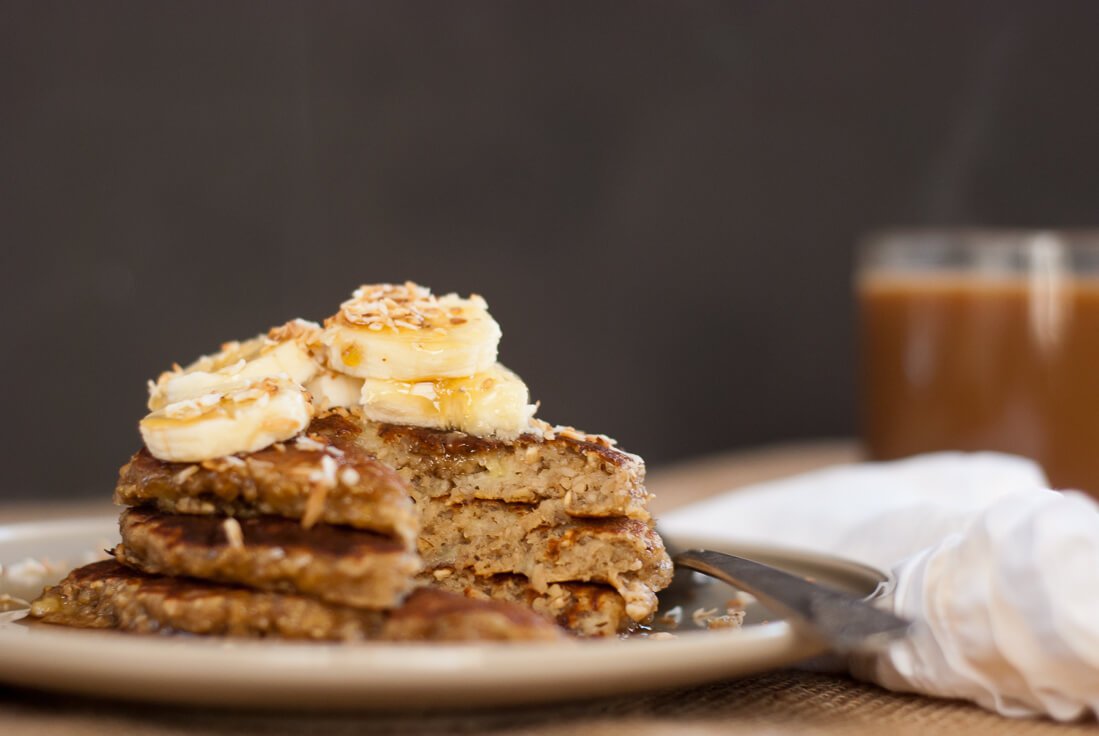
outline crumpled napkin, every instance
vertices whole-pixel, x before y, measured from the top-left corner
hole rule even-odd
[[[993,453],[941,453],[892,462],[842,466],[742,489],[675,511],[660,519],[662,531],[805,549],[840,556],[893,571],[896,589],[882,604],[918,623],[909,637],[877,657],[852,660],[852,673],[893,690],[967,699],[1008,716],[1044,714],[1063,721],[1099,712],[1099,505],[1081,493],[1050,491],[1040,467],[1025,459]]]

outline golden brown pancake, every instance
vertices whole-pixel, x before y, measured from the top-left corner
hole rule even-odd
[[[669,585],[673,568],[659,535],[645,522],[630,518],[576,519],[563,512],[561,500],[548,500],[529,505],[494,501],[477,501],[453,505],[440,500],[420,501],[422,527],[419,540],[420,553],[429,569],[447,568],[480,576],[508,573],[524,575],[536,592],[545,593],[552,583],[595,582],[612,586],[627,603],[627,611],[634,620],[643,621],[657,611],[656,591]]]
[[[422,567],[419,557],[398,541],[366,531],[320,523],[306,529],[297,521],[269,515],[237,519],[216,516],[164,514],[151,509],[126,509],[120,519],[122,543],[113,551],[117,560],[148,573],[190,577],[217,582],[240,584],[262,590],[310,595],[329,602],[364,608],[384,609],[398,607],[414,585],[412,578]]]
[[[429,498],[442,498],[452,502],[479,500],[531,503],[546,499],[560,499],[567,514],[579,517],[628,517],[647,521],[650,517],[646,507],[649,495],[644,486],[644,464],[641,458],[614,447],[604,438],[566,430],[559,433],[546,427],[509,441],[472,436],[466,433],[373,422],[351,414],[363,429],[354,441],[388,466],[396,469],[417,493]]]
[[[626,604],[621,595],[610,586],[598,584],[569,582],[552,584],[543,592],[537,591],[524,576],[511,574],[477,576],[466,571],[454,572],[447,568],[426,571],[418,577],[427,584],[475,598],[492,599],[522,604],[555,621],[564,628],[581,637],[604,637],[625,634],[638,626],[626,613]]]
[[[146,634],[186,633],[218,636],[320,640],[449,641],[502,640],[557,640],[565,635],[555,624],[524,607],[495,601],[479,601],[441,590],[417,589],[399,610],[391,612],[372,611],[328,604],[306,596],[256,591],[245,588],[190,579],[145,574],[131,569],[112,559],[78,568],[32,603],[31,616],[46,623],[86,628],[113,629]]]
[[[121,470],[115,493],[116,504],[134,506],[153,503],[162,511],[171,513],[208,514],[242,517],[267,514],[302,520],[305,527],[320,522],[369,530],[401,539],[411,549],[418,531],[417,514],[405,484],[395,472],[372,457],[353,440],[360,430],[355,424],[335,413],[313,422],[305,434],[307,439],[277,444],[260,451],[195,463],[172,463],[158,460],[143,448]]]

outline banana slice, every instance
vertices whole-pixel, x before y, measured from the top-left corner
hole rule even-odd
[[[322,340],[328,349],[328,365],[335,370],[358,378],[418,381],[469,376],[488,370],[495,362],[501,333],[500,327],[487,311],[487,303],[477,294],[466,300],[452,293],[437,298],[426,288],[407,281],[404,285],[381,284],[359,287],[335,316],[325,322],[326,328]]]
[[[241,388],[250,381],[279,376],[285,376],[297,383],[304,383],[314,376],[319,367],[310,349],[318,345],[321,332],[320,325],[302,320],[294,320],[272,329],[268,333],[243,342],[230,342],[222,345],[222,350],[212,355],[202,357],[186,367],[162,373],[155,383],[150,382],[148,408],[155,410],[186,399],[198,397],[213,391],[224,391]]]
[[[367,418],[380,422],[458,430],[474,435],[512,439],[528,429],[536,406],[529,405],[529,390],[519,377],[500,364],[495,364],[487,370],[471,377],[413,382],[369,378],[364,381],[361,395],[362,411]]]
[[[146,416],[138,426],[149,452],[158,459],[170,462],[192,462],[244,452],[251,452],[292,437],[302,431],[312,418],[313,408],[307,393],[301,386],[285,378],[266,378],[225,385],[224,389],[170,403]]]
[[[354,407],[359,405],[364,380],[329,371],[321,371],[306,383],[305,387],[312,397],[315,408],[322,411],[339,407]]]

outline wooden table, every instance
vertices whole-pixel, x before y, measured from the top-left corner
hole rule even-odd
[[[0,735],[7,736],[176,736],[182,734],[318,734],[340,736],[368,732],[385,734],[478,733],[540,735],[580,733],[593,736],[628,734],[634,736],[663,733],[694,734],[883,734],[889,736],[934,733],[1043,734],[1097,733],[1094,723],[1066,725],[1040,720],[1012,721],[967,704],[892,693],[843,677],[788,670],[682,690],[532,708],[437,714],[299,716],[142,705],[101,701],[0,686]],[[858,448],[851,442],[837,441],[775,447],[714,457],[657,470],[650,475],[650,488],[657,494],[653,509],[658,513],[736,487],[858,459]],[[96,503],[40,505],[0,505],[0,521],[114,512],[106,501]]]

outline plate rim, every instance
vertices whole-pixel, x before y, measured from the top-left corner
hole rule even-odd
[[[736,629],[684,633],[669,641],[615,639],[561,643],[510,643],[430,644],[373,642],[358,644],[259,641],[178,637],[140,637],[113,632],[34,628],[14,623],[26,611],[0,614],[0,646],[7,664],[0,668],[0,681],[58,691],[158,703],[262,708],[266,710],[388,710],[456,708],[558,701],[685,686],[789,665],[824,652],[822,644],[781,620]],[[28,536],[99,535],[118,523],[115,516],[99,515],[0,523],[0,544],[11,545]],[[851,560],[811,552],[683,535],[678,538],[692,545],[707,544],[745,554],[782,555],[842,567],[879,582],[869,598],[882,596],[893,580],[887,573]],[[106,649],[126,666],[117,669],[102,659]]]

